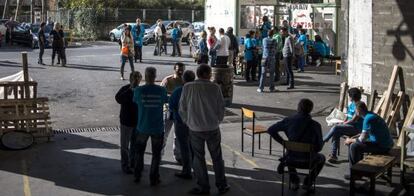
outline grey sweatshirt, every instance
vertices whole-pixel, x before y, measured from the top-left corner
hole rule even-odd
[[[289,37],[286,37],[284,45],[282,50],[283,56],[284,57],[288,57],[296,55],[294,54],[293,41],[292,42],[293,38],[291,36],[287,36]]]

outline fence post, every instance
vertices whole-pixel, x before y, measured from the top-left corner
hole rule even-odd
[[[171,20],[171,9],[169,7],[168,12],[168,20]]]
[[[195,10],[194,11],[193,9],[191,14],[192,14],[191,18],[191,22],[194,22],[195,18]]]
[[[143,9],[143,14],[142,18],[143,20],[142,19],[143,22],[146,21],[146,9]]]

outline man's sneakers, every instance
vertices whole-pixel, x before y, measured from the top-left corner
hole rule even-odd
[[[338,163],[338,159],[337,156],[336,156],[332,154],[331,153],[328,157],[328,160],[326,160],[330,163],[334,164]]]
[[[259,88],[260,89],[257,89],[258,94],[259,93],[263,93],[263,90]]]
[[[227,193],[230,189],[230,186],[228,185],[221,187],[218,188],[219,194],[223,194]]]

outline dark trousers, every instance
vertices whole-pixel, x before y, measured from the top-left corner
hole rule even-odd
[[[128,60],[130,65],[131,71],[132,72],[134,71],[134,67],[133,58],[132,56],[127,56],[129,57],[121,55],[122,60],[121,67],[121,75],[123,78],[124,74],[124,69],[126,61]]]
[[[220,67],[227,66],[228,58],[228,56],[217,56],[216,61],[216,66]]]
[[[43,56],[45,47],[43,43],[42,45],[39,41],[39,54],[38,63],[43,63]]]
[[[173,49],[172,56],[178,55],[181,56],[181,50],[179,46],[179,40],[172,40]]]
[[[189,129],[183,122],[175,120],[174,122],[176,138],[179,144],[181,154],[182,168],[182,174],[186,174],[191,175],[191,162],[193,155],[190,143],[189,130]]]
[[[353,125],[349,124],[340,124],[332,127],[328,134],[323,137],[324,142],[330,141],[329,140],[331,137],[332,139],[332,148],[331,155],[336,156],[337,154],[338,148],[340,144],[340,140],[342,136],[346,135],[347,136],[354,136],[360,133],[361,131],[356,128]]]
[[[245,78],[248,82],[250,79],[250,75],[251,77],[251,79],[255,80],[256,71],[257,67],[256,61],[254,60],[250,60],[252,61],[247,61],[246,66]]]
[[[312,172],[311,173],[311,177],[307,176],[304,181],[304,184],[309,185],[314,181],[319,174],[321,170],[322,170],[325,163],[326,158],[325,157],[323,154],[318,153],[314,155],[313,156],[312,168],[314,166],[316,167],[314,171]],[[299,178],[297,174],[296,168],[290,167],[288,167],[288,168],[290,175],[290,181],[293,183],[299,183]]]
[[[144,156],[147,143],[148,139],[151,138],[152,154],[152,158],[150,172],[150,181],[152,182],[159,179],[159,168],[161,160],[161,152],[163,144],[163,134],[152,135],[138,132],[136,132],[135,151],[136,155],[135,156],[136,161],[134,175],[136,179],[140,179],[141,175],[144,165]]]
[[[58,55],[58,58],[60,58],[62,52],[62,48],[58,47],[53,47],[52,50],[52,65],[54,61],[56,55]]]
[[[134,127],[132,127],[126,126],[121,124],[120,129],[120,137],[121,157],[121,166],[124,171],[128,170],[131,166],[131,154],[130,150],[132,146],[130,146],[131,138],[132,135],[134,131]]]
[[[142,46],[134,45],[135,56],[134,54],[135,62],[139,61],[138,60],[142,61]]]
[[[349,166],[351,169],[352,165],[353,165],[357,163],[361,160],[363,159],[363,153],[385,154],[387,154],[388,153],[390,149],[380,147],[378,144],[370,142],[364,142],[364,143],[357,141],[358,142],[354,143],[349,146],[349,154],[348,152],[349,158]]]
[[[294,76],[292,68],[292,57],[290,56],[288,57],[284,57],[284,60],[285,70],[287,74],[286,82],[289,86],[290,87],[294,87]]]
[[[227,186],[227,180],[226,182],[225,172],[224,161],[222,157],[221,142],[221,138],[220,129],[216,129],[218,130],[201,132],[190,131],[191,145],[194,153],[193,166],[194,172],[196,179],[197,184],[201,190],[209,190],[210,188],[205,157],[205,146],[206,142],[213,162],[213,166],[215,174],[216,185],[219,189]]]
[[[201,55],[200,54],[198,63],[201,64],[208,64],[209,57],[207,56],[209,55]]]
[[[275,74],[274,81],[276,82],[280,80],[280,56],[281,54],[280,53],[276,53],[276,57],[275,60],[276,58],[275,67]]]

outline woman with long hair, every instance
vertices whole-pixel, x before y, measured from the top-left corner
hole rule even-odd
[[[131,72],[134,72],[134,66],[133,57],[135,56],[134,47],[134,42],[133,37],[131,31],[132,28],[129,24],[125,29],[122,36],[121,37],[122,48],[121,49],[121,74],[121,80],[124,80],[124,67],[127,60],[128,60],[131,68]]]
[[[208,27],[209,35],[207,40],[209,52],[210,60],[210,66],[215,66],[216,60],[216,56],[217,56],[216,52],[216,48],[218,44],[218,40],[215,34],[216,32],[216,31],[215,27]]]
[[[52,61],[51,65],[53,66],[54,65],[54,61],[56,54],[60,57],[61,57],[63,48],[63,38],[60,32],[61,28],[61,27],[60,23],[56,22],[54,25],[54,27],[50,34],[51,35],[53,40],[52,43]]]

